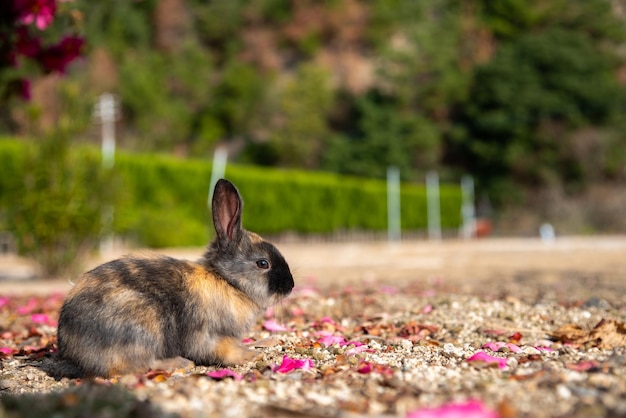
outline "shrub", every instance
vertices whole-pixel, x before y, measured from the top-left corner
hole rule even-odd
[[[107,182],[106,175],[100,169],[98,154],[81,149],[69,150],[70,144],[65,135],[57,133],[41,141],[30,143],[25,147],[19,147],[14,143],[2,143],[0,157],[6,170],[0,189],[3,219],[2,226],[14,234],[20,253],[33,257],[39,262],[46,277],[72,273],[79,265],[82,254],[96,244],[101,231],[101,210],[110,194],[104,186]]]
[[[225,175],[238,186],[246,202],[243,219],[244,227],[259,233],[275,234],[287,231],[322,234],[340,230],[383,230],[387,228],[386,185],[384,181],[294,170],[279,170],[247,166],[229,165]],[[108,179],[110,189],[117,190],[114,215],[113,229],[116,234],[133,238],[138,244],[153,247],[205,245],[212,233],[208,201],[211,167],[210,163],[200,160],[180,159],[158,155],[118,153],[115,168],[116,176]],[[100,223],[95,206],[98,200],[86,200],[86,190],[92,190],[93,180],[88,175],[98,178],[97,153],[94,149],[70,152],[66,161],[73,165],[64,169],[68,177],[68,190],[82,190],[80,205],[74,208],[66,202],[69,191],[62,191],[54,184],[43,183],[41,188],[30,190],[33,202],[45,200],[51,205],[40,205],[44,213],[53,210],[66,224],[65,230],[75,228],[94,237],[98,237]],[[403,184],[401,189],[402,225],[403,230],[421,230],[426,228],[426,193],[423,185]],[[459,186],[443,185],[440,192],[441,199],[442,227],[447,230],[459,227],[461,198]],[[25,174],[24,149],[10,141],[0,141],[0,161],[12,170],[11,178],[20,178]],[[4,178],[0,183],[2,195],[0,201],[2,210],[11,210],[13,203],[5,198],[6,187]]]

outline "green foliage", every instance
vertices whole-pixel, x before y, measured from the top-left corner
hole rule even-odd
[[[416,178],[418,173],[417,166],[422,173],[435,165],[438,158],[440,140],[438,131],[431,121],[419,115],[404,110],[394,101],[377,93],[373,93],[359,101],[350,116],[357,124],[357,129],[349,136],[335,136],[330,138],[323,163],[324,168],[341,173],[380,178],[384,177],[388,166],[393,165],[399,168],[404,178]]]
[[[279,156],[279,163],[284,166],[313,168],[317,165],[323,139],[329,134],[326,118],[333,101],[333,93],[329,86],[328,75],[325,71],[312,65],[301,65],[296,72],[293,79],[288,81],[284,87],[278,91],[272,103],[274,115],[273,119],[274,123],[270,126],[269,141],[277,152]]]
[[[151,18],[157,0],[128,1],[112,0],[100,2],[92,2],[88,0],[76,0],[73,4],[82,13],[81,22],[87,38],[92,45],[105,45],[119,57],[124,56],[130,45],[133,50],[139,50],[149,47],[152,41],[152,27]]]
[[[554,178],[569,182],[582,181],[582,172],[575,167],[579,164],[569,157],[568,137],[574,128],[610,123],[624,99],[624,93],[613,77],[613,63],[609,57],[594,47],[589,38],[582,34],[562,29],[552,29],[539,33],[521,36],[510,43],[503,45],[492,61],[477,69],[470,97],[464,105],[462,123],[466,133],[457,144],[468,159],[474,172],[480,173],[485,183],[503,177],[534,184],[541,184]]]
[[[19,251],[36,259],[41,265],[46,275],[54,276],[69,273],[79,267],[80,256],[93,247],[101,232],[101,209],[111,197],[111,189],[104,186],[109,182],[105,173],[100,170],[100,162],[97,154],[79,149],[70,151],[70,143],[64,134],[57,132],[48,138],[20,149],[14,143],[2,144],[1,156],[4,168],[16,170],[2,184],[0,201],[2,205],[3,225],[16,237]]]
[[[322,158],[322,167],[333,171],[364,176],[383,177],[389,164],[397,166],[406,180],[420,178],[424,173],[440,164],[442,153],[442,139],[449,123],[446,115],[450,114],[452,103],[467,96],[470,74],[463,71],[460,62],[462,52],[460,16],[456,2],[451,0],[410,2],[399,0],[376,0],[371,6],[374,11],[370,33],[380,57],[377,63],[379,86],[360,96],[350,98],[337,125],[345,129],[330,138],[327,149]]]
[[[382,181],[292,170],[280,170],[230,165],[225,175],[238,186],[246,202],[243,220],[245,227],[256,232],[273,234],[289,231],[301,233],[330,233],[337,230],[385,230],[387,225],[386,184]],[[141,245],[152,247],[197,246],[206,244],[212,233],[207,199],[211,173],[211,165],[201,160],[178,159],[162,156],[119,153],[116,159],[115,178],[108,181],[108,187],[117,191],[115,197],[113,230],[116,234],[132,238]],[[50,163],[48,168],[39,167],[37,176],[51,175],[49,180],[41,182],[37,188],[29,189],[27,202],[31,220],[44,230],[42,238],[34,241],[27,229],[20,227],[12,230],[22,241],[31,243],[30,250],[37,251],[37,245],[45,244],[58,249],[68,249],[98,237],[100,225],[99,211],[104,197],[96,152],[80,150],[63,153],[64,169]],[[419,230],[426,227],[426,197],[423,185],[403,184],[401,192],[402,210],[402,229]],[[14,173],[10,178],[20,178],[31,165],[25,148],[11,141],[0,141],[0,161]],[[460,223],[460,189],[456,186],[443,186],[440,192],[443,228],[456,230]],[[15,220],[15,213],[24,213],[23,204],[15,204],[16,185],[4,179],[0,182],[0,213],[7,213],[5,227]],[[62,236],[53,240],[47,238],[52,231]],[[63,173],[63,181],[57,179]]]
[[[174,144],[187,142],[191,139],[194,126],[201,126],[198,140],[208,144],[214,143],[222,131],[217,127],[206,128],[206,115],[202,114],[206,98],[213,89],[210,82],[211,68],[211,58],[191,41],[169,56],[150,51],[138,52],[134,57],[123,62],[120,69],[120,88],[121,98],[130,117],[134,120],[140,149],[171,149]]]
[[[86,35],[88,50],[105,65],[81,65],[74,65],[56,93],[74,106],[56,117],[54,100],[23,107],[8,101],[9,110],[0,115],[0,126],[9,132],[32,133],[28,122],[75,119],[80,115],[83,130],[96,95],[106,88],[120,97],[123,111],[118,146],[146,152],[181,152],[190,155],[207,155],[220,143],[226,143],[235,162],[296,168],[323,169],[339,173],[381,178],[390,164],[400,167],[403,180],[419,179],[429,169],[459,174],[470,172],[479,178],[478,186],[487,188],[495,205],[515,187],[543,187],[548,184],[575,190],[590,181],[623,178],[623,128],[618,117],[624,110],[624,81],[620,81],[626,32],[623,19],[609,0],[380,0],[362,1],[334,0],[297,2],[290,0],[184,0],[165,3],[161,0],[91,2],[79,0],[61,3],[61,29],[70,28]],[[16,87],[7,82],[28,69],[23,61],[16,67],[10,66],[0,78],[0,92]],[[594,149],[593,159],[584,158],[586,146]],[[153,229],[146,227],[142,237]]]

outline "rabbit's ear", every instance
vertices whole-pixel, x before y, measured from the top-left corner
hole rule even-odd
[[[235,186],[225,179],[219,179],[214,190],[212,204],[212,213],[213,221],[219,242],[236,241],[240,238],[242,228],[241,223],[241,214],[243,202],[239,193]]]

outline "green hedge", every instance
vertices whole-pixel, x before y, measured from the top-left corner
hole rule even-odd
[[[229,165],[225,176],[235,183],[242,193],[245,203],[243,219],[245,228],[259,233],[274,234],[286,231],[321,234],[339,230],[385,230],[387,226],[386,185],[383,181],[340,176],[332,174]],[[131,154],[119,152],[116,157],[114,178],[111,187],[117,190],[113,228],[117,234],[133,237],[141,244],[153,247],[203,245],[211,238],[212,231],[207,203],[211,171],[211,162],[194,159],[181,159],[161,155]],[[425,188],[421,185],[402,184],[401,194],[403,230],[424,230],[427,224]],[[459,228],[460,220],[461,191],[457,185],[442,185],[440,192],[442,228],[447,229]],[[3,168],[3,176],[20,176],[22,147],[16,141],[0,140],[0,164]],[[0,194],[5,195],[8,191],[0,179]],[[0,199],[0,205],[11,204],[3,195]],[[95,148],[86,152],[98,153]]]

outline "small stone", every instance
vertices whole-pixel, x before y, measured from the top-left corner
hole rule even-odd
[[[523,352],[526,354],[531,355],[537,355],[541,354],[541,351],[532,346],[528,346],[523,348]]]
[[[571,398],[572,394],[570,390],[564,385],[561,384],[556,386],[556,391],[559,397],[565,400]]]

